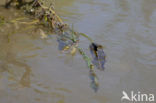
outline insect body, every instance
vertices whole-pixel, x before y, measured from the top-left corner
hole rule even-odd
[[[98,69],[103,70],[104,70],[104,66],[106,59],[105,61],[106,57],[105,54],[103,50],[103,46],[95,43],[92,43],[90,46],[90,51],[92,55],[93,59],[92,63],[93,61],[93,63]]]

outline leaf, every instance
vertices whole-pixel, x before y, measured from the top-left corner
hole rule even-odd
[[[46,17],[45,15],[44,19],[47,23],[48,20],[47,15]]]
[[[104,67],[105,61],[106,63],[106,58],[105,54],[103,50],[103,46],[95,43],[93,43],[89,46],[92,57],[93,61],[92,59],[92,63],[99,69],[102,70],[106,69]]]
[[[99,87],[98,79],[96,75],[94,70],[90,70],[90,75],[91,83],[91,87],[96,93],[98,91]]]
[[[70,52],[71,55],[75,55],[77,49],[75,48],[77,47],[72,47],[72,50]]]
[[[70,47],[69,46],[65,46],[62,51],[66,51],[70,49]]]
[[[42,29],[38,29],[40,30],[40,34],[42,39],[46,39],[47,37],[47,36]]]

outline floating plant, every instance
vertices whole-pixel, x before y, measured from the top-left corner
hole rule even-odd
[[[41,25],[48,28],[51,32],[56,34],[57,36],[58,46],[59,50],[65,53],[69,53],[73,55],[78,51],[86,63],[89,69],[89,76],[91,80],[91,87],[95,92],[97,91],[99,87],[98,78],[95,72],[95,71],[94,67],[98,68],[96,69],[104,70],[104,65],[106,61],[106,57],[104,52],[103,50],[103,46],[94,42],[90,37],[83,33],[79,33],[74,31],[73,24],[71,29],[67,24],[63,23],[62,19],[57,15],[52,4],[49,5],[51,6],[46,6],[45,3],[47,1],[43,0],[33,0],[29,2],[26,2],[22,0],[10,0],[10,1],[6,3],[5,7],[7,8],[11,7],[12,4],[15,4],[15,8],[16,7],[19,9],[25,10],[23,11],[27,14],[28,14],[34,18],[34,20],[30,22],[25,22],[22,23],[29,24],[36,24]],[[90,41],[89,49],[92,56],[92,58],[89,58],[84,51],[79,45],[80,40],[79,37],[82,36],[86,38],[86,39]],[[0,24],[3,24],[4,22],[2,17],[0,17]],[[15,20],[10,22],[17,22],[21,23],[18,18]],[[43,35],[41,36],[48,37],[46,34],[42,33]]]

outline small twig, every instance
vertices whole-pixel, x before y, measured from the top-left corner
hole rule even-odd
[[[98,79],[94,69],[94,67],[91,61],[91,60],[85,53],[82,49],[78,47],[79,52],[82,56],[84,60],[85,60],[87,64],[89,69],[90,69],[89,76],[90,74],[91,84],[91,88],[94,89],[94,90],[96,93],[99,87]]]
[[[81,35],[86,38],[92,43],[93,41],[90,37],[83,33],[78,33]]]

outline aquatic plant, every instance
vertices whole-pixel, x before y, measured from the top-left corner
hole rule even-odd
[[[2,16],[0,16],[0,26],[4,25],[5,23],[5,18]]]
[[[105,54],[103,50],[103,46],[100,45],[95,43],[94,43],[90,44],[89,48],[90,46],[90,51],[92,55],[93,61],[92,60],[93,63],[98,69],[103,70],[105,69],[104,66],[106,59],[106,58]]]
[[[48,6],[45,5],[45,1],[43,0],[33,0],[29,2],[25,2],[22,0],[15,0],[16,6],[18,9],[21,8],[27,14],[34,17],[34,20],[30,22],[23,22],[19,21],[23,18],[20,18],[10,21],[11,23],[16,22],[22,23],[25,24],[34,24],[38,23],[38,25],[41,25],[48,28],[49,30],[57,35],[58,46],[59,50],[63,52],[72,54],[73,55],[78,51],[86,63],[89,69],[89,76],[91,80],[91,87],[95,92],[97,91],[99,87],[98,78],[95,72],[94,66],[99,69],[102,70],[104,70],[104,66],[106,57],[104,52],[103,50],[103,46],[94,42],[90,37],[83,33],[79,33],[74,31],[74,27],[70,28],[68,24],[63,23],[62,19],[57,15],[54,9],[54,6],[51,4]],[[89,46],[92,57],[92,59],[88,57],[84,51],[79,45],[80,39],[79,41],[79,36],[83,36],[84,37],[91,42]],[[9,8],[14,1],[14,0],[10,0],[10,1],[6,3],[5,7],[8,8]],[[44,38],[47,37],[45,33],[41,30],[43,39]],[[1,21],[4,20],[0,18],[0,24],[2,24]]]

